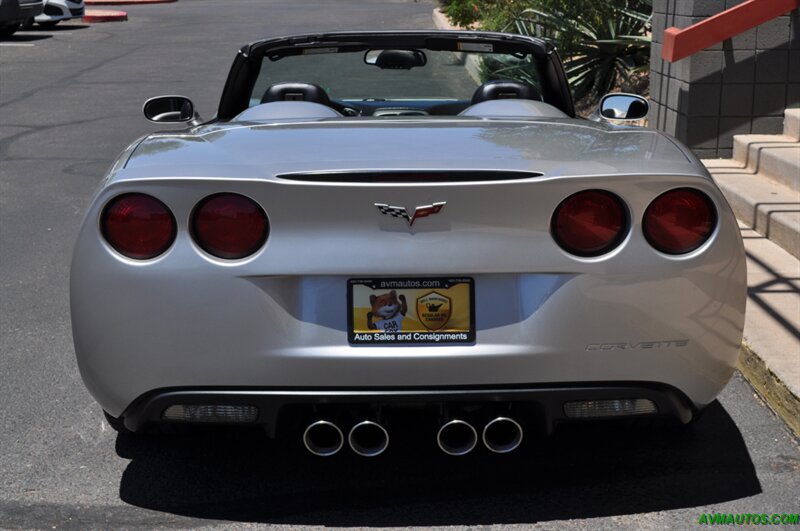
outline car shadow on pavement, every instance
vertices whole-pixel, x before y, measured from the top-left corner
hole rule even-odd
[[[480,447],[464,458],[444,456],[433,444],[429,427],[391,425],[392,444],[385,454],[374,458],[359,458],[346,448],[332,458],[317,458],[294,446],[273,442],[260,432],[231,430],[166,436],[117,436],[117,455],[131,460],[121,479],[120,494],[122,501],[139,507],[199,518],[324,526],[409,526],[517,523],[618,515],[707,505],[759,494],[761,488],[742,436],[730,416],[718,402],[713,402],[699,422],[691,426],[591,423],[563,427],[550,437],[527,435],[521,448],[509,455],[494,455]]]
[[[89,28],[91,25],[83,24],[77,24],[74,23],[70,24],[59,24],[55,26],[46,28],[39,26],[35,26],[29,31],[37,31],[56,32],[54,33],[69,31],[84,29]]]
[[[7,37],[4,39],[0,39],[0,42],[9,43],[27,43],[52,38],[52,35],[48,34],[43,34],[39,33],[35,34],[29,34],[17,32],[9,37]]]

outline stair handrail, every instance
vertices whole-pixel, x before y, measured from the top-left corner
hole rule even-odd
[[[671,63],[685,58],[766,22],[796,9],[800,9],[800,0],[748,0],[740,4],[683,29],[673,27],[667,28],[664,32],[664,39],[661,58]]]

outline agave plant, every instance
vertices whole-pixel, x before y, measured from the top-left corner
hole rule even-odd
[[[618,87],[624,90],[632,90],[634,79],[649,69],[652,8],[651,0],[617,0],[608,2],[593,2],[591,9],[580,3],[581,9],[545,8],[527,8],[515,16],[504,30],[548,39],[557,46],[577,102],[585,99],[595,103],[600,97]]]

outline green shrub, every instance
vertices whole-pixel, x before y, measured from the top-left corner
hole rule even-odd
[[[496,30],[506,25],[512,18],[523,10],[531,7],[535,4],[529,0],[443,0],[442,5],[442,11],[446,14],[453,24],[464,27],[470,27],[479,23],[484,29]]]

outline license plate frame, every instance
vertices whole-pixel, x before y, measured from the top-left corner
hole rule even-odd
[[[474,278],[466,276],[444,277],[384,277],[350,278],[347,282],[347,331],[349,344],[355,346],[425,345],[432,346],[471,345],[476,341],[475,317],[475,294]],[[398,312],[386,317],[373,311],[382,302],[386,303],[380,309],[399,307]],[[401,313],[404,296],[406,313]],[[395,298],[391,298],[391,291],[395,291]],[[370,329],[370,323],[376,328]],[[377,297],[373,302],[371,296]]]

